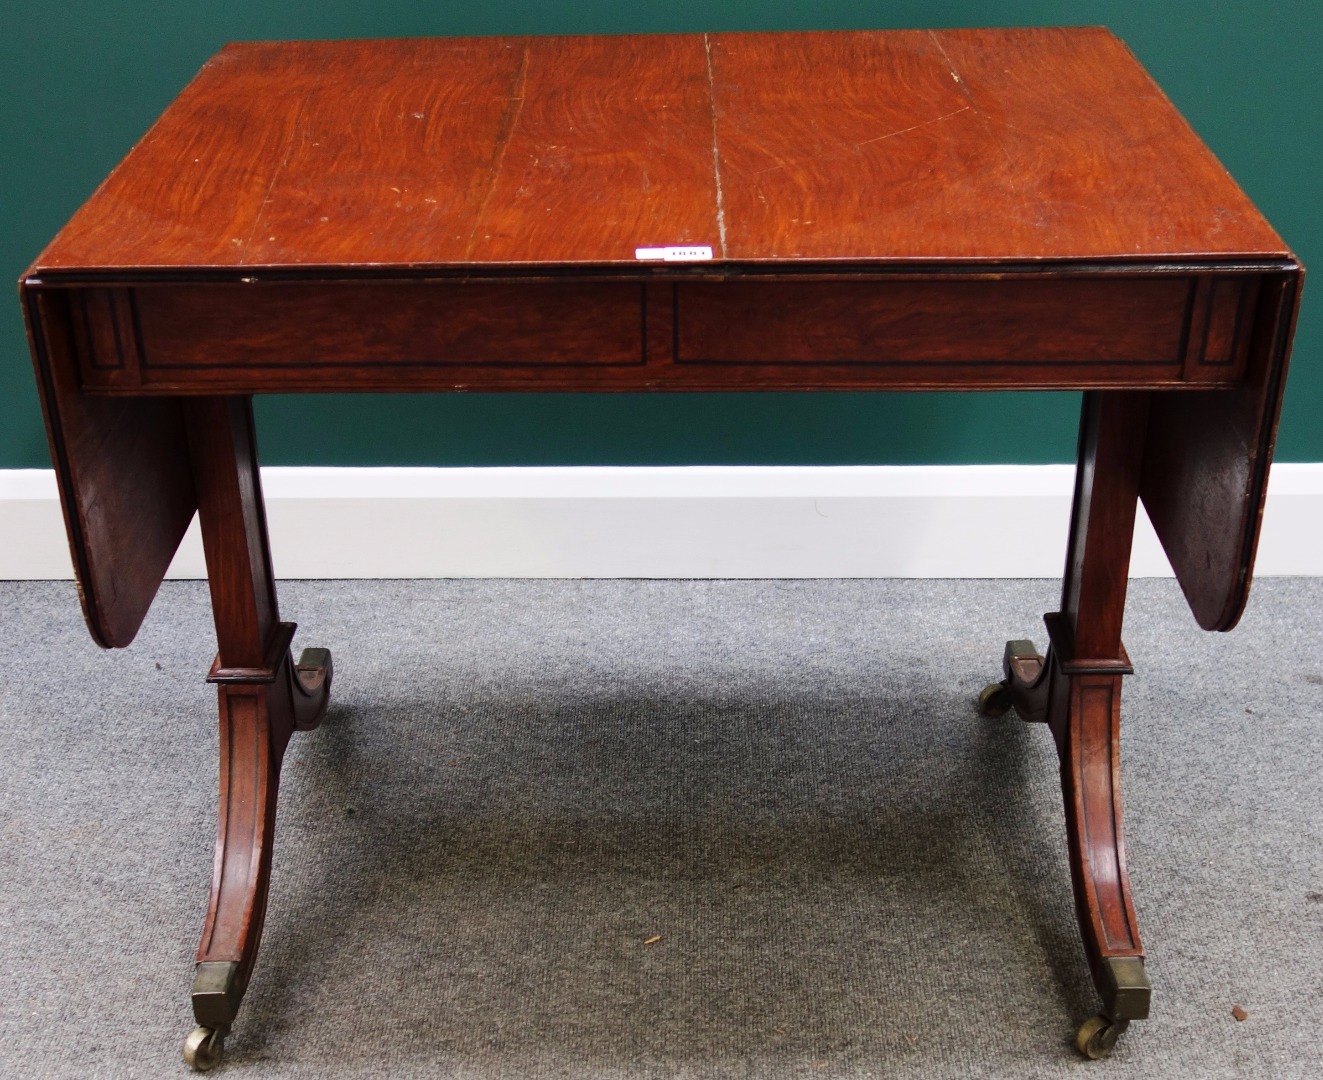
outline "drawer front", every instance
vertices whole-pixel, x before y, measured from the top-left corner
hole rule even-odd
[[[676,361],[682,363],[811,364],[1057,364],[1084,363],[1180,365],[1191,280],[1098,279],[937,281],[695,284],[680,286],[677,297]]]
[[[1039,275],[714,280],[453,282],[393,279],[327,282],[171,283],[79,287],[69,291],[69,306],[84,388],[107,393],[179,393],[347,390],[521,390],[964,389],[1231,386],[1242,380],[1260,294],[1261,274],[1193,273],[1112,273],[1062,277]]]
[[[644,288],[631,283],[448,283],[390,282],[207,284],[152,285],[83,291],[79,307],[86,326],[83,371],[85,385],[110,388],[178,382],[204,386],[211,377],[226,383],[245,376],[259,386],[267,376],[276,386],[324,373],[338,384],[360,372],[365,383],[390,369],[434,369],[598,367],[641,365],[644,361]]]
[[[955,369],[993,379],[1021,368],[1030,380],[1070,381],[1100,377],[1178,379],[1207,371],[1221,382],[1237,378],[1247,336],[1238,325],[1252,279],[1154,275],[1142,277],[1020,278],[952,280],[691,283],[678,285],[675,296],[674,361],[677,365],[786,367],[825,366],[836,368],[887,367],[927,372]]]

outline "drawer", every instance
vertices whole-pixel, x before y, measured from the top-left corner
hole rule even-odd
[[[868,281],[681,283],[675,289],[674,362],[679,365],[724,365],[858,367],[982,370],[990,377],[1017,369],[1036,369],[1036,381],[1057,369],[1063,382],[1100,376],[1181,379],[1187,368],[1208,367],[1219,382],[1236,377],[1247,335],[1238,326],[1244,298],[1252,292],[1243,276],[1217,281],[1207,276],[1150,274],[1145,276],[1043,277]]]
[[[75,323],[81,323],[80,368],[88,388],[125,388],[173,382],[204,386],[210,378],[226,383],[241,375],[260,385],[265,376],[280,386],[323,372],[339,385],[360,378],[365,384],[389,369],[440,369],[640,366],[644,361],[644,289],[633,283],[443,283],[419,281],[363,281],[334,283],[196,283],[78,290],[73,304]]]
[[[187,282],[78,287],[66,290],[82,384],[88,390],[110,393],[183,393],[345,390],[701,390],[1082,388],[1236,384],[1242,379],[1262,275],[1189,271],[1059,276],[1041,273],[783,279],[459,282],[411,279],[304,282]]]

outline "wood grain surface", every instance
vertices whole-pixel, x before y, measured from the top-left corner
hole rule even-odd
[[[215,56],[33,265],[31,275],[172,268],[385,267],[447,268],[585,264],[636,267],[634,247],[708,243],[718,263],[966,261],[1287,257],[1290,253],[1121,42],[1102,28],[1055,29],[394,40],[233,44]]]
[[[69,296],[82,388],[93,393],[160,394],[270,391],[479,389],[640,390],[872,388],[1149,387],[1197,383],[1206,388],[1239,386],[1261,274],[1220,275],[1171,268],[1107,272],[817,276],[807,280],[747,273],[735,280],[638,283],[584,279],[569,272],[553,280],[432,280],[416,277],[238,283],[219,281],[46,288]]]
[[[1060,753],[1070,864],[1083,943],[1111,1034],[1148,1015],[1150,992],[1125,863],[1119,784],[1120,678],[1131,666],[1120,637],[1136,503],[1141,496],[1200,625],[1229,630],[1246,599],[1303,270],[1122,44],[1101,28],[238,44],[217,55],[34,264],[21,290],[87,620],[103,646],[131,641],[195,507],[199,511],[220,652],[210,678],[221,683],[221,810],[211,900],[197,960],[229,972],[219,999],[204,966],[193,999],[199,1024],[228,1029],[255,961],[267,896],[280,759],[292,729],[313,726],[326,707],[330,661],[290,664],[292,625],[279,620],[249,395],[274,391],[1086,388],[1062,611],[1047,617],[1052,646],[1033,677],[988,687],[1052,729]],[[636,262],[634,248],[709,244],[714,259],[688,265]]]
[[[124,647],[133,640],[197,507],[182,411],[178,399],[108,398],[80,393],[77,360],[79,350],[69,312],[71,292],[28,290],[24,310],[48,434],[85,621],[94,639],[103,647]]]
[[[1288,323],[1302,268],[1119,40],[1101,28],[1046,29],[236,43],[216,55],[39,258],[23,283],[39,380],[90,620],[100,641],[119,645],[131,636],[195,503],[186,475],[170,463],[181,438],[175,405],[99,404],[96,398],[353,390],[1200,389],[1155,401],[1143,496],[1202,625],[1228,628],[1244,606],[1290,340]],[[634,247],[708,243],[715,259],[687,265],[636,262]],[[125,572],[106,522],[137,532],[143,557]],[[171,494],[152,499],[112,481],[124,469]]]

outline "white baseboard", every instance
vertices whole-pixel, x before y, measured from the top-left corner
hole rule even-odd
[[[1063,565],[1073,466],[991,466],[404,468],[265,468],[263,477],[276,571],[282,578],[536,577],[1057,577]],[[68,578],[72,571],[51,470],[0,470],[0,579]],[[1323,462],[1274,466],[1256,572],[1261,575],[1323,575]],[[1167,576],[1171,569],[1142,513],[1132,561],[1133,576]],[[172,566],[171,577],[205,576],[195,522]]]

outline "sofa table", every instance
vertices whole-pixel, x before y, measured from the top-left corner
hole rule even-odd
[[[1141,498],[1200,626],[1230,630],[1246,601],[1303,268],[1126,49],[1104,28],[1045,29],[233,43],[211,60],[24,274],[21,293],[87,626],[105,648],[130,644],[195,511],[200,515],[216,626],[221,768],[215,871],[191,997],[198,1024],[184,1055],[198,1069],[216,1064],[253,968],[263,924],[280,762],[293,730],[315,727],[325,711],[333,669],[324,649],[290,656],[293,627],[278,614],[257,461],[250,395],[328,391],[841,391],[1071,389],[1084,391],[1076,484],[1060,611],[1046,616],[1047,650],[1012,641],[981,709],[1049,724],[1059,752],[1076,912],[1102,1009],[1076,1036],[1083,1054],[1104,1057],[1130,1021],[1148,1015],[1150,993],[1125,864],[1119,791],[1119,695],[1130,664],[1120,636],[1134,518]]]

